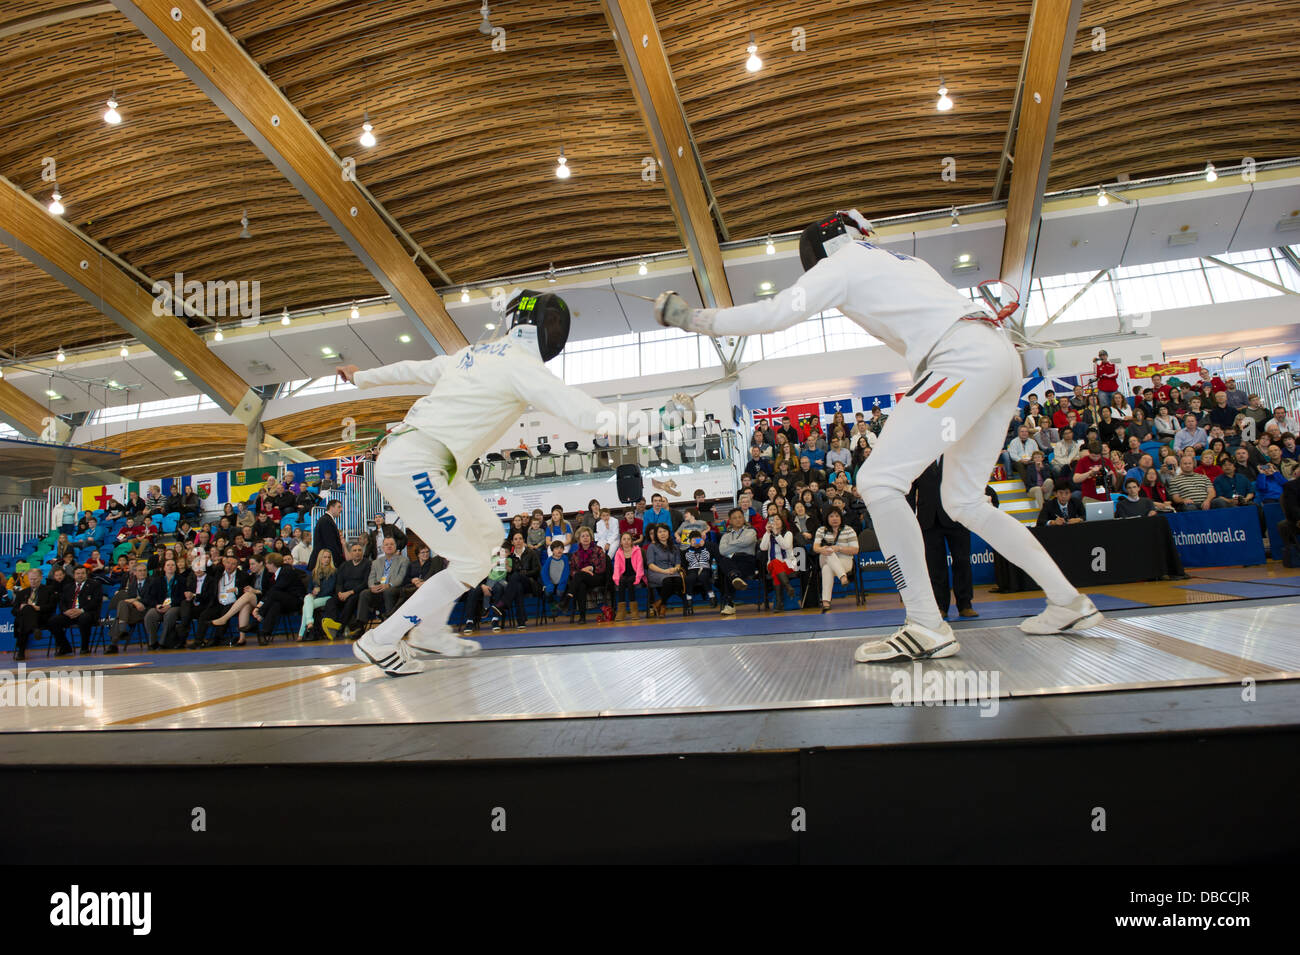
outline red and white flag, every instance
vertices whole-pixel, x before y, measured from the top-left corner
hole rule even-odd
[[[359,473],[361,465],[364,459],[362,456],[348,456],[339,458],[338,474],[341,478],[347,475],[354,475]]]

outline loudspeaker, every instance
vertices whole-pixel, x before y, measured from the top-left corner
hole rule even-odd
[[[616,485],[619,501],[624,504],[633,504],[643,496],[643,481],[640,466],[635,464],[619,465],[616,471]]]

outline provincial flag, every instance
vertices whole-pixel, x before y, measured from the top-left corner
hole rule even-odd
[[[896,394],[885,393],[887,394],[868,395],[861,398],[861,403],[862,409],[869,417],[874,407],[879,407],[883,413],[888,413],[888,411],[896,402]]]
[[[824,417],[832,418],[837,412],[842,413],[847,421],[851,421],[855,410],[852,399],[846,398],[843,398],[832,401],[827,401],[822,404]]]
[[[347,456],[338,458],[338,474],[340,479],[348,475],[355,475],[360,473],[361,466],[364,459],[362,456]]]
[[[89,511],[106,509],[111,499],[123,504],[127,502],[131,491],[139,492],[140,486],[138,482],[131,482],[122,484],[108,485],[100,485],[82,488],[81,495],[81,509]]]
[[[820,424],[820,402],[808,402],[800,404],[791,404],[786,406],[786,416],[794,416],[796,429],[799,434],[801,441],[806,439],[812,428],[814,422]]]
[[[229,503],[247,502],[264,487],[263,473],[261,468],[234,471],[230,472],[228,480],[229,490]]]

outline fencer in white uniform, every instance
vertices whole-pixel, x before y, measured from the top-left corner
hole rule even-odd
[[[1018,352],[995,315],[967,299],[926,263],[867,241],[872,225],[854,209],[809,226],[801,238],[800,248],[805,274],[792,286],[767,300],[728,309],[693,309],[676,293],[663,293],[655,303],[659,323],[713,336],[760,334],[784,329],[834,307],[904,358],[914,383],[892,410],[873,452],[857,473],[857,482],[908,615],[905,624],[888,639],[863,644],[854,655],[859,662],[948,657],[960,649],[932,594],[919,524],[904,499],[914,479],[941,454],[945,460],[941,499],[947,513],[1036,579],[1047,595],[1046,611],[1020,624],[1025,633],[1044,634],[1095,626],[1103,618],[1091,601],[1070,584],[1041,545],[1017,519],[993,507],[983,492],[1019,398],[1022,373]]]
[[[428,654],[459,656],[479,651],[479,643],[458,638],[446,624],[452,605],[468,588],[478,584],[489,572],[492,553],[504,540],[503,523],[466,478],[468,466],[487,451],[500,446],[504,435],[528,406],[559,417],[582,433],[594,433],[600,424],[601,405],[584,392],[565,383],[544,366],[563,349],[569,328],[569,313],[564,301],[554,294],[523,291],[507,307],[505,335],[426,361],[406,361],[362,372],[352,365],[337,368],[339,375],[361,388],[401,384],[425,384],[433,390],[413,404],[401,428],[380,452],[375,469],[376,485],[409,527],[449,565],[424,584],[388,619],[355,641],[354,655],[396,677],[421,671]]]

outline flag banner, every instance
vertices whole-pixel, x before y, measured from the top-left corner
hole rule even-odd
[[[823,410],[822,414],[824,418],[832,419],[836,413],[842,413],[847,423],[851,424],[855,410],[852,398],[841,398],[833,401],[826,401],[822,403]]]
[[[191,487],[200,500],[203,511],[221,511],[221,505],[229,500],[229,472],[210,472],[210,473],[190,475],[183,478],[183,486]]]
[[[1053,390],[1057,397],[1072,395],[1074,387],[1082,383],[1080,376],[1047,376],[1036,375],[1023,379],[1020,395],[1023,404],[1030,393],[1037,395],[1037,401],[1043,401],[1047,390]]]
[[[305,483],[317,486],[328,471],[332,477],[337,478],[338,459],[325,459],[307,462],[286,463],[285,468],[285,481],[292,483]]]
[[[89,486],[82,489],[80,503],[83,510],[105,510],[111,500],[115,500],[119,503],[126,504],[131,491],[139,492],[140,488],[139,482],[131,482],[122,484]]]
[[[354,475],[360,473],[361,467],[364,460],[364,456],[345,456],[337,459],[337,477],[340,483],[345,475]]]
[[[806,439],[811,430],[813,422],[820,424],[820,403],[815,401],[798,404],[787,404],[786,409],[787,416],[793,416],[795,420],[795,425],[801,441]]]
[[[774,429],[783,426],[786,410],[784,404],[768,408],[755,409],[752,413],[753,417],[753,423],[755,427],[761,425],[766,428]]]
[[[228,477],[229,494],[228,499],[230,503],[247,502],[265,486],[265,480],[268,475],[274,476],[274,468],[252,468],[229,472]]]
[[[869,416],[874,407],[879,407],[883,413],[888,413],[889,409],[896,403],[896,394],[885,393],[887,394],[868,395],[861,397],[861,409]]]
[[[1196,375],[1199,371],[1199,361],[1194,359],[1184,361],[1152,363],[1127,367],[1129,379],[1148,379],[1157,374],[1161,375],[1167,383],[1170,377],[1185,375]]]

